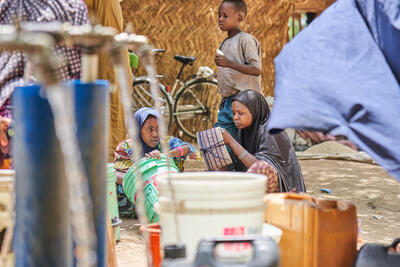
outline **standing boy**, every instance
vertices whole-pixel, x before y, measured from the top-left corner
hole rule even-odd
[[[238,131],[233,122],[233,118],[231,108],[232,99],[238,92],[249,89],[255,90],[261,93],[261,50],[258,40],[250,34],[241,31],[240,25],[244,20],[247,14],[247,8],[244,0],[223,0],[218,11],[219,19],[218,23],[221,30],[228,32],[228,37],[219,45],[219,50],[215,56],[215,62],[218,67],[218,89],[223,98],[221,102],[220,110],[218,116],[218,120],[214,127],[221,127],[225,129],[237,140]]]

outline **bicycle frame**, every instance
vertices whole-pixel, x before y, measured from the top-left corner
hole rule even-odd
[[[215,87],[218,85],[213,75],[207,76],[193,74],[183,79],[182,78],[186,65],[193,65],[193,60],[186,61],[184,60],[176,60],[182,64],[181,65],[178,72],[172,87],[166,87],[163,83],[159,83],[161,94],[159,101],[163,101],[165,109],[169,111],[169,113],[165,112],[165,116],[169,117],[169,127],[171,127],[172,122],[176,121],[179,127],[184,133],[192,138],[196,138],[192,130],[188,130],[182,123],[182,120],[186,120],[196,116],[201,116],[205,122],[213,110],[214,113],[214,107],[209,107],[203,99],[205,94],[198,94],[199,90],[203,91],[204,87],[204,84],[209,84]],[[141,84],[150,84],[150,79],[146,76],[141,76],[134,79],[135,95],[137,96],[133,96],[134,101],[138,103],[138,106],[153,106],[151,98],[155,98],[150,91],[145,89]],[[191,102],[187,102],[187,104],[180,104],[182,99],[187,99],[185,98],[192,99]],[[166,75],[157,75],[157,79],[165,79]],[[159,54],[165,52],[163,51],[155,51],[160,58],[162,56]]]
[[[174,84],[171,90],[170,91],[172,96],[175,97],[175,92],[178,85],[179,84],[182,86],[180,87],[185,87],[185,82],[184,82],[179,78],[182,76],[183,70],[187,64],[182,63],[182,64],[178,73],[177,78],[176,76]]]
[[[175,80],[173,88],[169,91],[165,89],[167,88],[161,83],[159,84],[166,93],[167,96],[169,101],[173,106],[178,96],[178,92],[175,93],[177,90],[178,85],[180,85],[180,91],[185,89],[188,88],[187,84],[193,83],[196,79],[200,79],[199,78],[195,78],[185,81],[180,80],[177,76],[176,80]],[[205,107],[198,98],[195,94],[190,91],[191,95],[202,108],[205,109]],[[146,76],[136,77],[135,81],[145,81],[150,82],[150,79]],[[145,100],[146,98],[142,96],[140,92],[137,92],[141,98],[141,100],[145,102],[146,105],[150,106],[151,104]],[[184,110],[186,111],[181,111],[178,113],[184,114],[188,114],[193,113],[194,110]],[[145,94],[150,97],[152,97],[151,93],[149,92],[142,92]],[[196,113],[203,113],[201,112],[196,110],[197,111]],[[166,76],[159,76],[163,78]],[[177,113],[173,113],[174,116]]]
[[[176,82],[176,83],[180,83],[181,87],[181,88],[174,96],[174,103],[175,103],[179,95],[179,91],[182,91],[186,89],[187,88],[191,88],[187,85],[192,83],[196,80],[201,78],[197,77],[193,78],[193,79],[182,82],[182,81],[177,79]],[[193,98],[194,98],[196,102],[200,105],[202,109],[206,109],[206,108],[195,94],[190,90],[188,90]],[[178,112],[181,114],[189,114],[194,112],[197,114],[205,113],[203,111],[193,110],[188,109],[190,110],[180,111]],[[177,113],[173,113],[174,117],[176,114]]]
[[[159,86],[165,91],[167,96],[168,96],[168,101],[169,99],[170,103],[173,103],[174,99],[172,95],[166,90],[164,85],[161,83],[159,83]],[[135,81],[145,81],[149,83],[150,83],[150,81],[149,77],[145,76],[140,76],[135,78]],[[144,102],[149,106],[150,106],[150,103],[146,102],[145,98],[144,99],[140,92],[137,92]],[[167,76],[161,75],[156,75],[157,79],[161,79],[160,78],[164,79]],[[151,93],[149,92],[144,92],[147,96],[152,97]]]

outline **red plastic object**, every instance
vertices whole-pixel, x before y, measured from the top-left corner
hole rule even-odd
[[[161,230],[159,224],[147,224],[149,225],[144,225],[140,227],[140,231],[143,233],[144,231],[148,232],[149,236],[149,242],[148,246],[152,254],[153,262],[153,266],[156,267],[161,267],[162,258],[161,257],[160,240],[160,236]]]

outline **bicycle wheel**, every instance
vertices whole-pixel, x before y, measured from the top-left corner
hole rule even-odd
[[[196,132],[208,129],[213,127],[213,125],[217,120],[219,105],[221,97],[218,93],[217,81],[213,79],[201,78],[196,78],[186,83],[186,86],[181,88],[176,95],[174,106],[174,117],[179,127],[184,133],[192,138],[197,139]]]
[[[133,108],[136,110],[143,107],[151,107],[155,108],[155,97],[151,93],[150,84],[148,78],[144,77],[145,78],[138,78],[133,82],[132,91],[132,96],[131,98]],[[161,95],[159,97],[161,104],[161,108],[160,112],[164,117],[164,119],[169,130],[171,126],[172,122],[172,106],[171,102],[170,97],[166,91],[165,86],[159,83]]]

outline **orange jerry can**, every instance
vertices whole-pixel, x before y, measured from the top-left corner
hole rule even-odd
[[[282,193],[276,194],[267,194],[264,199],[267,205],[264,216],[265,222],[279,227],[283,232],[279,245],[281,253],[281,267],[348,267],[352,266],[356,256],[357,236],[357,217],[355,205],[350,202],[320,198],[315,198],[306,194]]]

